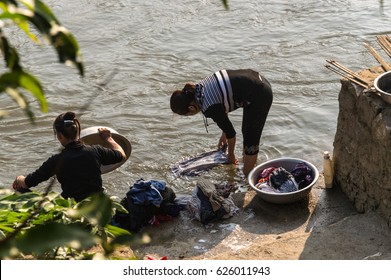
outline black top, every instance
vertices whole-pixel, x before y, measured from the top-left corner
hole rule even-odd
[[[244,107],[251,103],[254,96],[260,94],[260,88],[263,84],[259,73],[250,69],[240,69],[238,70],[220,70],[202,80],[197,86],[197,99],[201,106],[201,110],[206,117],[212,118],[214,122],[218,125],[221,130],[225,132],[228,139],[233,138],[236,134],[234,127],[228,117],[228,113],[237,109],[237,108]]]
[[[69,143],[59,154],[51,156],[48,160],[44,162],[40,168],[26,176],[25,183],[29,187],[33,187],[55,175],[60,183],[62,190],[62,196],[65,198],[73,198],[77,201],[82,200],[93,193],[103,191],[100,166],[105,165],[114,164],[122,161],[123,157],[121,153],[115,150],[96,145],[89,146],[77,141]]]

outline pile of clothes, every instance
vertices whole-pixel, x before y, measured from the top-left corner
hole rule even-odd
[[[304,162],[298,162],[291,171],[287,171],[284,167],[269,167],[262,170],[259,175],[259,179],[256,187],[261,190],[270,192],[283,193],[293,192],[302,189],[306,187],[313,181],[314,177],[312,169]]]
[[[129,213],[117,211],[112,220],[112,224],[125,229],[131,232],[139,232],[144,226],[151,225],[157,226],[163,221],[168,221],[180,214],[180,211],[187,209],[194,218],[204,224],[231,217],[239,212],[239,208],[234,203],[230,194],[236,189],[234,185],[222,183],[223,184],[215,184],[205,179],[199,180],[191,195],[182,196],[177,198],[175,193],[164,181],[154,180],[146,181],[139,178],[130,188],[125,197],[121,200],[121,204]]]
[[[197,183],[196,187],[193,190],[192,194],[187,201],[187,208],[196,220],[199,220],[202,224],[206,224],[231,217],[239,212],[239,208],[234,203],[230,194],[235,190],[235,186],[230,184],[215,184],[205,179],[200,179]]]
[[[117,211],[113,218],[112,224],[128,230],[131,232],[138,232],[143,227],[149,224],[157,226],[163,221],[167,221],[179,215],[180,211],[185,209],[175,202],[176,194],[170,187],[168,187],[164,181],[154,180],[145,181],[145,180],[141,178],[134,183],[121,201],[121,205],[129,212],[127,213]]]

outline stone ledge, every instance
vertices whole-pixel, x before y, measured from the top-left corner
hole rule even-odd
[[[339,112],[333,152],[335,173],[334,178],[336,183],[354,204],[358,212],[366,212],[370,210],[380,210],[388,220],[390,226],[391,220],[391,105],[386,103],[376,93],[363,93],[362,89],[346,79],[341,79],[341,89],[339,95]],[[372,81],[383,72],[382,67],[374,67],[358,73]]]

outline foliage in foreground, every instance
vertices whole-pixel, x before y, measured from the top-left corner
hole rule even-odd
[[[28,92],[32,94],[39,103],[42,112],[47,112],[48,105],[40,81],[22,67],[18,52],[12,45],[5,34],[4,29],[11,26],[16,26],[30,38],[34,43],[41,44],[37,36],[31,30],[30,25],[57,51],[59,62],[75,66],[82,77],[84,74],[83,65],[81,61],[81,55],[77,41],[74,37],[59,21],[49,7],[39,0],[0,0],[0,10],[2,11],[0,15],[0,50],[3,55],[5,64],[7,70],[0,74],[0,95],[4,92],[16,102],[25,112],[32,122],[34,119],[34,114],[29,105],[28,99],[24,96],[24,92]],[[7,113],[4,111],[0,111],[0,118]]]
[[[115,211],[126,211],[122,205],[104,194],[97,194],[77,203],[72,199],[65,199],[55,192],[51,192],[46,195],[35,192],[19,194],[3,189],[0,193],[0,258],[16,259],[30,257],[36,259],[82,259],[109,258],[118,245],[129,245],[139,242],[132,234],[125,230],[109,224]],[[103,250],[103,256],[87,252],[92,246],[100,246]]]

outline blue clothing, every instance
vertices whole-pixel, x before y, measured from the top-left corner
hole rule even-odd
[[[156,206],[159,207],[163,199],[163,198],[160,192],[166,190],[166,183],[163,181],[153,180],[145,181],[142,179],[138,179],[130,189],[126,195],[128,199],[131,199],[134,204],[139,205],[147,205],[151,203]]]

